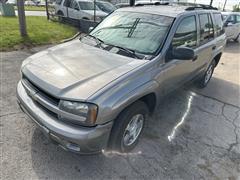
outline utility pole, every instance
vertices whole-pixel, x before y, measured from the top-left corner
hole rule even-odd
[[[18,14],[19,24],[20,34],[22,37],[26,37],[27,36],[26,21],[25,15],[24,4],[24,0],[17,0],[17,4]]]
[[[49,15],[48,4],[48,0],[45,0],[45,6],[46,10],[47,20],[49,20]]]
[[[225,11],[225,7],[226,7],[227,0],[225,0],[224,6],[223,7],[223,11]]]
[[[94,0],[94,22],[96,22],[96,0]]]
[[[129,3],[130,6],[134,6],[135,4],[135,0],[130,0]]]

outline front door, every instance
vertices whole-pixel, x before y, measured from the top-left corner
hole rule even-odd
[[[76,20],[80,19],[79,16],[79,12],[80,10],[79,5],[76,0],[73,0],[70,5],[68,9],[68,14],[69,18]]]
[[[178,26],[172,38],[170,46],[165,58],[165,63],[161,65],[161,71],[159,75],[157,78],[164,90],[164,94],[167,94],[177,88],[183,84],[189,79],[191,78],[190,76],[193,70],[193,61],[191,60],[183,60],[175,59],[171,58],[171,49],[173,49],[179,47],[189,47],[195,49],[197,45],[197,29],[196,16],[194,15],[190,15],[192,16],[185,17],[180,20],[177,26]]]

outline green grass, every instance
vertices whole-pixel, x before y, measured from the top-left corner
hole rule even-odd
[[[26,6],[25,4],[24,9],[25,7],[25,11],[46,11],[46,8],[43,6]],[[14,9],[17,10],[17,8],[18,7],[14,6]]]
[[[5,51],[13,49],[18,49],[19,47],[26,46],[32,46],[48,44],[57,43],[61,42],[64,39],[72,37],[73,35],[77,33],[77,29],[74,28],[65,24],[61,24],[57,22],[48,21],[45,17],[36,17],[30,16],[26,17],[27,29],[28,33],[28,37],[24,38],[21,37],[19,31],[18,17],[4,17],[0,16],[0,51]]]

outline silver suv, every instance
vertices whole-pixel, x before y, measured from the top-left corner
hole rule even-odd
[[[22,77],[17,87],[17,95],[20,106],[40,128],[48,138],[67,150],[84,154],[100,152],[106,148],[116,149],[122,152],[130,151],[136,145],[143,130],[145,123],[160,101],[162,97],[195,77],[200,87],[205,87],[209,81],[220,59],[226,42],[221,13],[215,10],[185,6],[165,5],[144,5],[146,6],[124,8],[117,10],[105,19],[87,35],[73,41],[59,45],[31,56],[24,61],[21,68]]]

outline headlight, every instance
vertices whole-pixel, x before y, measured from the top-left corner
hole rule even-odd
[[[59,104],[59,109],[63,110],[63,111],[79,116],[86,120],[83,122],[79,122],[85,125],[94,125],[96,121],[97,115],[97,106],[93,104],[88,103],[84,103],[68,101],[61,100]],[[60,116],[62,117],[58,117],[61,119],[72,120],[67,117],[66,117]],[[72,119],[73,120],[76,122],[76,120]]]

